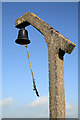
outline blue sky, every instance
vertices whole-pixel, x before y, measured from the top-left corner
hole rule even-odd
[[[77,116],[78,94],[78,7],[76,2],[72,3],[52,2],[54,3],[45,2],[41,3],[33,2],[17,2],[19,3],[15,2],[10,3],[8,2],[6,3],[2,3],[2,87],[3,109],[3,117],[34,117],[42,117],[38,115],[43,109],[42,116],[43,117],[48,117],[48,97],[47,97],[49,93],[48,62],[48,49],[43,35],[32,26],[31,25],[25,28],[29,31],[28,32],[29,38],[31,42],[28,47],[32,66],[35,79],[38,90],[40,94],[40,99],[39,97],[38,99],[33,90],[32,83],[32,79],[26,48],[23,46],[17,45],[15,42],[16,39],[18,34],[18,30],[15,26],[15,20],[29,11],[37,15],[38,16],[47,23],[66,37],[74,43],[77,45],[71,54],[65,54],[64,59],[64,69],[65,91],[65,100],[67,108],[66,112],[66,116],[69,117],[75,117]],[[71,110],[76,107],[76,110],[74,110],[73,114],[69,114]],[[15,109],[20,110],[20,111],[19,115],[14,112],[14,115],[13,112],[17,110]],[[37,107],[35,111],[35,106],[37,106]],[[33,112],[34,110],[34,116],[33,114],[32,116]],[[41,109],[40,105],[42,105]],[[23,111],[25,111],[24,115]],[[28,111],[30,110],[31,112]],[[26,113],[27,110],[27,115]],[[37,116],[36,114],[37,111]]]

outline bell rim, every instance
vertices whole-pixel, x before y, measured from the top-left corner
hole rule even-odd
[[[19,39],[18,37],[15,41],[16,43],[22,45],[22,44],[25,45],[30,43],[30,40],[25,38]],[[24,40],[25,43],[24,44],[22,40]]]

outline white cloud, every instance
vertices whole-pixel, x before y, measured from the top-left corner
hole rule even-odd
[[[76,105],[71,105],[70,103],[66,103],[66,118],[78,118],[78,106]]]
[[[38,107],[45,104],[48,104],[48,96],[44,96],[42,97],[36,99],[36,100],[29,104],[30,107]]]
[[[70,103],[66,103],[66,110],[71,109],[72,109],[72,105],[71,107]]]
[[[14,104],[14,106],[9,107],[3,106],[3,112],[2,116],[6,118],[48,118],[48,97],[46,96],[42,96],[44,97],[41,97],[37,99],[31,103],[27,105],[23,104],[25,105],[21,104]],[[8,105],[8,101],[9,102],[13,101],[12,97],[10,98],[5,99],[3,103]],[[36,106],[36,110],[35,108]]]
[[[4,100],[0,101],[0,107],[1,105],[4,106],[11,106],[12,105],[14,101],[12,97],[8,97],[10,98],[2,99]]]
[[[3,107],[3,117],[15,117],[28,118],[32,118],[30,117],[35,118],[48,118],[49,116],[49,106],[48,102],[49,102],[48,96],[42,96],[44,97],[37,98],[37,99],[26,106],[27,105],[16,104],[15,103],[13,107],[13,103],[14,101],[12,97],[7,98],[1,101],[0,102],[0,106],[2,103]],[[76,105],[71,105],[71,104],[67,102],[66,105],[66,118],[78,118],[78,106]],[[8,107],[9,106],[11,107]]]
[[[31,107],[35,109],[36,106],[37,110],[41,108],[39,107],[42,106],[40,107],[44,109],[46,105],[47,107],[47,109],[49,109],[49,104],[48,103],[49,99],[48,101],[48,96],[44,96],[40,98],[38,98],[27,106]],[[67,102],[65,106],[66,108],[66,118],[78,118],[78,106],[76,105],[71,105],[71,104]],[[39,111],[41,114],[40,116],[44,117],[42,116],[48,116],[48,113],[47,114],[43,114],[41,113],[43,112]],[[49,110],[46,111],[50,112],[49,111]],[[44,105],[45,105],[45,106],[44,107]]]

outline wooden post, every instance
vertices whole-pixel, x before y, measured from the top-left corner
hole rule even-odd
[[[64,81],[64,64],[63,57],[65,53],[66,53],[70,54],[74,48],[75,46],[75,44],[70,41],[57,31],[42,20],[37,16],[34,14],[30,12],[28,12],[22,16],[15,21],[15,27],[20,28],[27,27],[25,26],[31,25],[37,29],[37,30],[43,34],[47,44],[48,48],[48,52],[49,68],[49,110],[50,116],[48,117],[53,118],[65,118],[65,98]]]

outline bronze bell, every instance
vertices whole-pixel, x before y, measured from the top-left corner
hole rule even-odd
[[[28,38],[28,34],[27,30],[24,29],[26,28],[21,28],[23,29],[19,30],[18,37],[15,41],[16,43],[21,45],[25,45],[30,43],[30,40]]]

